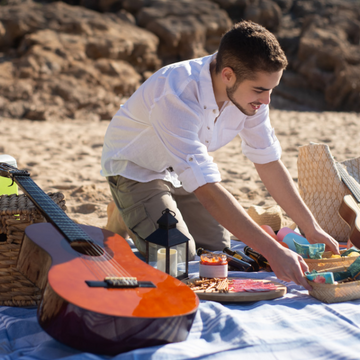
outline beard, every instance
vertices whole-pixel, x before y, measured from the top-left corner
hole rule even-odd
[[[237,82],[231,87],[227,87],[226,90],[227,96],[232,103],[244,114],[248,116],[252,116],[256,114],[257,110],[253,110],[250,112],[248,111],[243,107],[235,100],[233,96],[239,85],[239,82]]]

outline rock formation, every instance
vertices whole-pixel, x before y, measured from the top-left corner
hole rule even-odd
[[[95,119],[108,119],[112,117],[123,98],[132,94],[148,74],[161,66],[161,61],[157,55],[158,39],[154,34],[110,13],[102,14],[95,11],[59,2],[44,4],[30,2],[26,4],[0,7],[0,23],[1,35],[0,42],[3,53],[0,69],[0,109],[2,116],[38,120],[70,118]]]
[[[317,0],[315,1],[294,1],[290,15],[295,21],[284,16],[283,26],[277,35],[289,59],[290,65],[284,76],[281,86],[275,92],[291,100],[317,110],[360,111],[360,1],[332,0]]]
[[[216,51],[221,36],[236,20],[245,19],[256,21],[275,33],[288,57],[289,64],[279,87],[274,90],[272,107],[299,110],[327,110],[360,111],[360,4],[359,0],[182,0],[69,0],[64,2],[21,0],[7,0],[0,3],[0,46],[1,50],[0,73],[0,116],[38,120],[56,120],[64,118],[98,120],[111,118],[120,104],[149,76],[163,65],[175,61],[202,56]]]

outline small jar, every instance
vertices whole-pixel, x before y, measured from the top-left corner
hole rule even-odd
[[[227,256],[224,254],[205,253],[200,255],[201,259],[199,265],[199,274],[200,278],[227,278],[228,274],[228,267]]]

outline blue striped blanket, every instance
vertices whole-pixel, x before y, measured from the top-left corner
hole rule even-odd
[[[360,359],[360,300],[334,304],[325,304],[309,296],[307,291],[293,283],[284,283],[287,287],[287,294],[282,298],[266,301],[224,304],[202,300],[187,340],[183,342],[140,349],[110,357],[80,352],[63,345],[54,340],[41,329],[37,322],[35,309],[8,307],[0,307],[0,359],[46,360],[59,359],[67,360],[102,359],[136,360],[159,359],[202,359],[248,359],[255,360],[330,359]],[[234,276],[266,279],[278,281],[273,273],[263,272],[253,273],[231,272],[228,276]],[[192,277],[198,276],[198,260],[190,263],[190,272]],[[235,248],[242,245],[237,242],[231,245]]]

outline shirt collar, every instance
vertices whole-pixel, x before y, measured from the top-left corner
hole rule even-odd
[[[203,108],[210,109],[218,109],[218,108],[214,94],[213,87],[210,70],[210,64],[212,60],[216,57],[216,53],[212,54],[214,55],[210,55],[204,58],[204,63],[202,68],[200,72],[200,87],[199,85],[200,93],[200,101]]]

